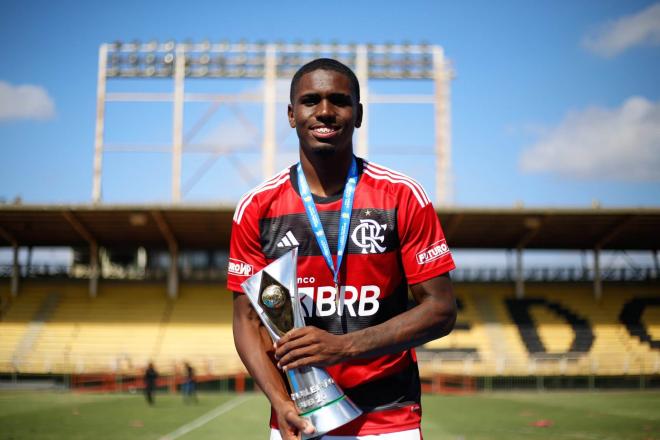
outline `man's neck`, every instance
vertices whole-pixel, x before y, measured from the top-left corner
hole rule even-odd
[[[300,154],[300,159],[305,177],[312,193],[317,196],[324,197],[332,196],[342,191],[346,182],[346,178],[353,158],[352,149],[347,149],[347,153],[340,155],[331,155],[325,156],[318,154],[310,154],[308,157],[301,149]]]

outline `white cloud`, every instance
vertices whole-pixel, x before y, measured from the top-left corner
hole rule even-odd
[[[520,162],[521,170],[532,173],[546,172],[559,174],[566,177],[582,179],[632,181],[660,181],[660,102],[653,102],[641,97],[630,97],[620,108],[611,109],[596,107],[570,113],[555,127],[548,130],[537,142],[522,153]]]
[[[54,102],[45,89],[40,86],[27,84],[25,85],[13,85],[4,81],[0,81],[0,120],[23,119],[40,119],[40,120],[52,118],[55,114],[55,106]]]
[[[639,12],[602,24],[592,32],[585,36],[582,42],[583,46],[589,50],[599,55],[606,57],[612,57],[634,46],[643,44],[656,45],[660,45],[660,3],[656,3]]]

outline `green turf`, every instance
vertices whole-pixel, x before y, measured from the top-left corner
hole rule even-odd
[[[254,439],[267,439],[268,404],[260,394],[250,394],[239,397],[234,394],[200,394],[199,404],[184,404],[179,396],[159,394],[154,407],[148,407],[141,395],[112,395],[41,392],[0,392],[0,440],[47,439],[158,439],[208,413],[217,414],[226,405],[235,407],[207,421],[180,438],[185,440]],[[660,440],[660,392],[618,392],[580,393],[558,392],[554,393],[497,393],[468,396],[425,396],[423,429],[425,440],[464,440],[565,439]],[[546,421],[547,427],[532,426],[538,421]]]

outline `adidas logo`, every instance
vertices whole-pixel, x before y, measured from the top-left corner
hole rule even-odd
[[[282,239],[277,243],[277,247],[280,248],[286,247],[299,246],[299,243],[294,236],[291,231],[288,231]]]

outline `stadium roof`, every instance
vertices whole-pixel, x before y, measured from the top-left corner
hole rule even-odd
[[[180,249],[228,248],[234,206],[220,205],[102,205],[0,205],[0,246],[85,246],[93,241],[99,245],[114,248],[144,246],[149,248],[164,247],[173,239]],[[660,250],[660,208],[478,208],[452,207],[438,211],[450,245],[455,248],[508,249],[516,248],[539,249],[575,249]]]

